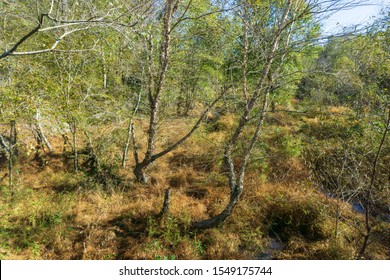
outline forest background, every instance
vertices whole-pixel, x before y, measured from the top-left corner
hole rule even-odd
[[[0,40],[0,259],[390,259],[390,141],[388,135],[390,128],[390,43],[389,10],[385,7],[371,25],[356,25],[326,35],[320,23],[332,13],[364,5],[363,1],[297,0],[149,0],[113,1],[42,0],[30,1],[9,0],[0,2],[1,33]]]

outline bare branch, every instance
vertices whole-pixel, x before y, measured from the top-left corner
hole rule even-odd
[[[33,51],[19,52],[14,52],[9,55],[13,56],[17,56],[28,55],[45,53],[55,51],[56,48],[63,38],[75,32],[76,32],[89,29],[90,27],[91,26],[86,26],[88,27],[82,28],[74,29],[64,33],[56,40],[50,48]],[[64,51],[69,52],[66,50],[61,50],[59,51]],[[77,50],[80,51],[82,50]]]
[[[41,14],[39,18],[39,24],[33,29],[28,33],[21,38],[10,50],[0,54],[0,59],[4,58],[10,55],[14,52],[15,52],[18,47],[29,38],[39,31],[43,23],[43,19],[45,15],[46,14]]]
[[[203,112],[196,123],[195,124],[190,131],[179,140],[164,150],[156,154],[151,157],[151,161],[154,161],[160,157],[168,153],[176,148],[193,134],[198,128],[205,117],[206,115],[215,104],[222,98],[223,94],[219,96],[211,103],[211,105],[207,107],[207,109],[203,111]]]
[[[227,9],[221,9],[205,13],[195,17],[182,17],[184,16],[186,12],[183,14],[181,18],[180,18],[173,24],[171,29],[169,33],[171,33],[177,26],[180,23],[187,20],[197,20],[210,15],[218,13],[227,12],[233,10],[239,6],[237,6]]]
[[[11,49],[0,54],[0,59],[13,55],[29,55],[45,53],[54,51],[58,44],[61,39],[66,36],[72,33],[77,31],[84,30],[83,28],[76,29],[70,32],[66,32],[58,39],[54,43],[51,48],[33,51],[17,52],[16,51],[20,45],[21,45],[28,39],[34,35],[38,32],[43,32],[62,28],[66,28],[70,26],[76,25],[89,24],[88,28],[93,24],[101,25],[102,24],[110,26],[111,25],[118,25],[124,27],[132,28],[138,24],[138,20],[128,24],[127,24],[105,19],[110,16],[110,11],[103,16],[97,17],[92,17],[87,19],[73,20],[61,20],[51,16],[53,9],[54,4],[54,0],[52,0],[50,7],[49,12],[40,14],[38,18],[38,25],[35,27],[14,44]],[[44,22],[44,18],[48,19],[54,23],[61,23],[58,25],[42,28]],[[146,8],[146,12],[150,9],[150,5]]]

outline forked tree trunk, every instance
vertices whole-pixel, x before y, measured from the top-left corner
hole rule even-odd
[[[154,161],[153,157],[155,148],[158,118],[160,107],[161,94],[165,83],[166,75],[168,69],[170,58],[171,28],[171,23],[174,11],[178,8],[174,4],[174,0],[167,0],[164,9],[162,32],[159,59],[159,69],[157,78],[154,79],[152,71],[152,62],[153,64],[152,56],[153,46],[151,38],[148,39],[148,80],[148,98],[150,110],[149,126],[147,136],[147,147],[144,159],[142,162],[136,162],[133,172],[138,182],[146,183],[148,181],[145,172],[146,167]]]
[[[248,53],[247,45],[245,43],[244,54],[244,65],[242,66],[243,76],[243,96],[245,104],[244,112],[235,130],[226,144],[224,154],[224,162],[226,170],[226,174],[229,180],[230,189],[231,193],[229,202],[222,212],[212,218],[198,222],[193,227],[197,229],[205,229],[214,227],[224,222],[232,213],[239,199],[244,187],[244,180],[246,168],[250,155],[259,136],[267,112],[270,92],[270,87],[265,87],[266,80],[269,75],[274,58],[281,38],[282,32],[286,27],[287,19],[289,13],[292,5],[292,1],[289,1],[281,19],[281,23],[273,41],[267,58],[256,88],[252,96],[248,96],[247,87],[247,61],[246,57]],[[257,117],[256,129],[250,140],[249,144],[244,148],[241,165],[236,167],[232,158],[233,151],[238,144],[241,135],[244,129],[249,124],[251,112],[253,113],[254,108],[264,89],[265,89],[263,101],[261,107],[261,111]],[[244,21],[245,19],[244,34],[244,38],[248,38],[248,22],[245,9]],[[284,61],[284,56],[281,57],[280,64]],[[288,47],[289,39],[286,43],[286,48]]]
[[[166,0],[164,10],[161,39],[159,54],[159,65],[157,73],[157,77],[154,77],[152,69],[153,64],[152,55],[153,49],[152,38],[147,38],[148,60],[148,99],[150,108],[149,125],[147,136],[147,146],[144,158],[141,162],[138,156],[138,152],[134,149],[135,160],[136,162],[133,171],[137,181],[143,183],[148,183],[148,177],[146,174],[146,170],[154,161],[163,156],[177,147],[194,133],[194,132],[200,125],[206,114],[209,110],[221,97],[216,98],[209,107],[205,110],[191,130],[179,140],[175,143],[162,151],[157,153],[155,151],[158,119],[159,115],[161,96],[165,82],[170,59],[171,32],[174,27],[171,26],[173,16],[179,4],[180,0]],[[138,147],[137,146],[134,142],[134,147]]]
[[[147,177],[146,170],[147,165],[143,165],[139,164],[138,165],[137,164],[133,170],[133,172],[136,178],[137,182],[141,183],[146,184],[149,182],[149,177],[148,175]]]
[[[137,147],[134,130],[134,123],[132,126],[132,133],[133,143],[134,151],[133,149],[135,161],[136,163],[133,172],[138,182],[143,183],[148,183],[148,177],[146,173],[146,170],[150,164],[151,164],[159,158],[174,150],[192,135],[199,127],[202,122],[209,111],[219,100],[228,89],[229,88],[224,88],[223,93],[214,100],[210,105],[210,106],[205,109],[199,118],[190,131],[181,138],[176,142],[162,151],[149,156],[145,156],[141,162],[139,159]]]
[[[148,98],[150,109],[149,127],[147,134],[147,146],[145,155],[142,161],[139,160],[138,153],[136,149],[137,145],[134,143],[135,166],[133,172],[138,182],[144,183],[148,183],[148,177],[146,174],[146,168],[156,160],[174,149],[191,136],[194,131],[199,127],[210,107],[211,107],[221,98],[218,97],[207,110],[203,112],[199,119],[191,130],[179,140],[175,143],[162,151],[157,153],[155,151],[157,128],[160,106],[161,96],[165,82],[170,60],[170,53],[171,35],[172,29],[171,25],[173,16],[177,8],[180,1],[166,0],[164,10],[161,39],[159,54],[159,65],[157,77],[154,77],[152,69],[153,63],[152,56],[153,49],[152,38],[147,38],[148,60]]]

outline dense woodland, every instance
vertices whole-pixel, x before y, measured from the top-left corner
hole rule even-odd
[[[389,10],[384,9],[370,26],[355,26],[325,35],[322,25],[323,19],[337,11],[362,5],[360,1],[300,0],[38,0],[31,1],[3,0],[0,6],[0,259],[390,259],[390,39]]]

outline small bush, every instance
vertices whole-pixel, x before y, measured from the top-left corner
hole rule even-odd
[[[300,138],[301,137],[295,136],[295,137],[289,134],[282,136],[280,143],[281,148],[280,150],[281,152],[286,158],[297,157],[301,155],[302,147],[302,142]]]
[[[86,185],[87,181],[88,178],[82,173],[81,172],[76,174],[76,173],[59,172],[57,173],[52,173],[50,177],[48,178],[47,183],[48,185],[54,189],[59,192],[72,192],[83,189]]]
[[[316,122],[308,122],[301,127],[299,132],[304,134],[317,140],[323,140],[327,141],[330,139],[335,139],[339,140],[343,139],[347,139],[357,134],[361,136],[363,132],[363,128],[359,121],[359,120],[353,118],[347,119],[335,118],[331,118],[322,116],[320,120]]]
[[[321,225],[322,210],[323,206],[317,201],[311,199],[303,200],[294,200],[288,195],[284,193],[279,193],[273,199],[269,205],[265,220],[270,236],[276,236],[286,242],[291,236],[300,235],[310,240],[317,240],[325,238],[327,234],[323,229]]]
[[[239,259],[243,258],[243,253],[239,250],[241,243],[240,239],[239,234],[224,232],[218,229],[210,229],[205,232],[200,236],[202,243],[206,248],[204,258],[207,259]]]

